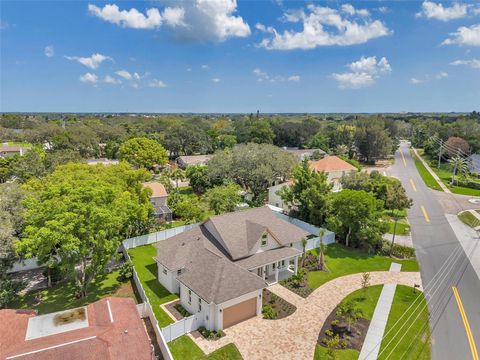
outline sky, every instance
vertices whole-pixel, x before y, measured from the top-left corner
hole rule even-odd
[[[0,5],[0,112],[184,112],[247,113],[259,111],[265,113],[295,112],[302,113],[337,112],[467,112],[480,109],[480,1],[461,2],[405,1],[330,1],[230,0],[84,1],[2,1]]]

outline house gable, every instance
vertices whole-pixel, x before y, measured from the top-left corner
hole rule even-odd
[[[257,241],[253,249],[252,248],[252,253],[258,253],[278,248],[283,247],[267,229]]]

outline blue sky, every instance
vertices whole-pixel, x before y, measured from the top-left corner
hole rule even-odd
[[[63,1],[0,1],[0,111],[141,112],[255,112],[342,112],[455,111],[480,110],[480,1],[469,2],[389,1],[314,2],[288,1],[179,0],[175,1],[121,1],[113,2]]]

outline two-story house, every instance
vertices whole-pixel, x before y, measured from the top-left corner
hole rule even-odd
[[[154,215],[155,219],[159,222],[170,222],[172,219],[172,212],[167,204],[168,194],[163,184],[159,182],[146,182],[142,185],[151,190],[151,194],[150,198],[152,205],[154,208]]]

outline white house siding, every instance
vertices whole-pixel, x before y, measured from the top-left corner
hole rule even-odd
[[[161,285],[167,289],[170,293],[178,293],[179,291],[179,284],[177,280],[176,279],[176,271],[171,271],[167,269],[162,265],[159,263],[157,263],[158,273],[158,279]],[[167,274],[164,273],[164,269],[166,270]]]
[[[183,284],[180,283],[179,288],[180,286],[180,300],[183,307],[193,315],[197,316],[199,326],[205,326],[206,328],[211,330],[214,324],[214,305],[206,302],[198,296],[195,292],[191,291],[191,303],[189,303],[189,291],[190,289]],[[201,299],[201,311],[199,311],[199,299]]]
[[[260,238],[255,245],[252,250],[252,252],[258,253],[274,249],[281,247],[281,245],[272,237],[270,233],[267,232],[267,244],[263,246],[261,246],[261,236]]]
[[[288,206],[284,203],[280,196],[275,193],[284,187],[287,186],[287,183],[283,183],[270,187],[268,190],[268,203],[271,205],[276,207],[281,208],[286,211],[290,210],[289,209]]]
[[[163,196],[159,197],[151,197],[151,201],[152,205],[156,208],[158,208],[162,206],[166,206],[167,204],[167,196]]]
[[[257,316],[261,314],[262,310],[262,289],[256,291],[248,293],[234,299],[229,300],[221,304],[215,305],[215,322],[214,326],[215,326],[214,330],[223,330],[223,309],[224,309],[250,299],[253,298],[257,298]]]

